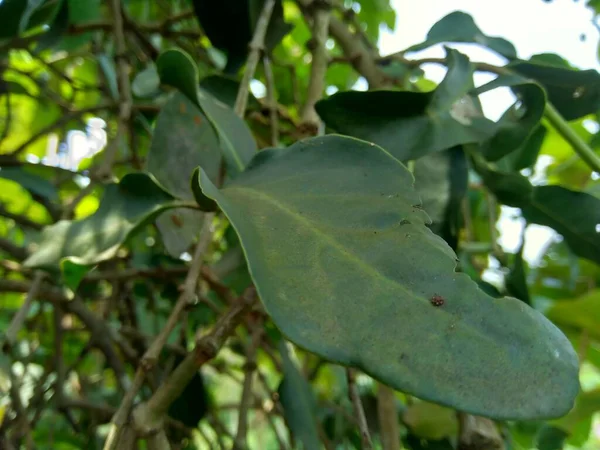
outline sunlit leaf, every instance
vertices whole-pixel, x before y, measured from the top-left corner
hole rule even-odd
[[[62,258],[70,258],[75,264],[90,265],[113,257],[125,240],[141,226],[150,221],[163,210],[177,205],[172,196],[159,187],[148,175],[141,173],[133,173],[123,178],[119,184],[111,184],[107,186],[98,210],[92,215],[84,219],[76,221],[62,220],[44,229],[39,247],[24,263],[28,267],[38,267],[48,269],[57,269]]]

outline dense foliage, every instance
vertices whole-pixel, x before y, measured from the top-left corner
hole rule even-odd
[[[485,34],[468,14],[457,10],[433,25],[425,41],[393,55],[381,55],[377,47],[381,27],[394,28],[396,14],[387,0],[162,0],[2,0],[0,8],[0,449],[276,449],[524,449],[599,448],[600,400],[600,120],[600,74],[578,69],[556,54],[541,54],[524,61],[508,40]],[[509,211],[525,224],[517,253],[506,253],[499,244],[499,216]],[[479,96],[498,88],[509,88],[516,101],[496,122],[483,114]],[[541,226],[555,231],[536,262],[523,257],[528,228]],[[505,59],[503,67],[471,61],[454,44],[481,45]],[[421,67],[430,62],[448,69],[439,85],[427,79]],[[411,53],[444,43],[446,58],[416,59]],[[476,70],[495,75],[488,84],[474,86]],[[369,91],[353,90],[358,80],[367,84]]]

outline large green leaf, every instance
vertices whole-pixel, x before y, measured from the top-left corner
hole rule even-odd
[[[512,75],[500,75],[494,80],[475,90],[474,93],[478,95],[500,87],[510,87],[520,99],[507,110],[496,124],[493,136],[482,144],[481,150],[486,159],[495,162],[523,146],[539,123],[543,116],[546,100],[543,89],[536,83],[520,76]]]
[[[149,153],[148,154],[146,168],[170,194],[178,198],[188,200],[194,199],[190,184],[191,174],[198,165],[202,166],[213,182],[217,182],[221,163],[221,157],[218,138],[206,117],[196,105],[179,92],[175,92],[163,107],[158,116]],[[202,212],[187,209],[168,210],[156,220],[167,250],[174,256],[178,256],[186,250],[199,232],[202,222]]]
[[[299,370],[291,358],[284,339],[280,339],[279,348],[282,360],[283,378],[278,388],[279,397],[283,408],[286,421],[295,437],[303,443],[305,449],[316,449],[320,448],[320,444],[318,436],[316,417],[317,406],[315,397],[310,385]]]
[[[510,69],[525,76],[538,81],[545,89],[551,102],[566,120],[573,120],[597,112],[600,108],[600,74],[595,70],[577,70],[546,63],[547,58],[544,62],[534,59],[528,61],[516,62],[509,65]]]
[[[98,210],[92,215],[84,219],[76,221],[62,220],[44,229],[39,247],[24,263],[28,267],[38,267],[48,269],[57,269],[62,258],[69,258],[77,264],[90,265],[113,257],[123,243],[137,228],[151,220],[164,209],[181,205],[173,197],[156,184],[149,175],[140,173],[126,175],[118,184],[108,184]]]
[[[560,416],[570,409],[578,388],[577,358],[567,338],[542,315],[514,298],[491,299],[465,274],[455,272],[456,256],[444,241],[425,227],[429,221],[412,186],[413,177],[401,163],[380,147],[354,139],[335,135],[304,140],[286,149],[260,151],[246,171],[219,191],[202,172],[199,180],[204,193],[218,203],[239,234],[256,287],[266,309],[282,332],[297,344],[334,362],[357,367],[394,388],[475,414],[499,418],[527,418]],[[430,299],[437,294],[445,299],[443,306],[433,306]]]
[[[458,145],[483,141],[494,128],[494,123],[482,117],[476,110],[472,115],[468,107],[470,100],[467,96],[472,87],[472,67],[467,57],[454,50],[448,49],[448,74],[435,90],[428,93],[391,91],[349,92],[341,92],[317,103],[316,108],[319,115],[329,127],[340,133],[369,141],[381,146],[401,161],[416,159],[432,152],[444,150]]]
[[[197,68],[190,56],[178,49],[171,49],[162,53],[157,60],[157,70],[162,82],[177,88],[201,109],[214,127],[219,139],[221,149],[228,166],[233,173],[242,171],[257,151],[257,147],[250,131],[244,121],[235,114],[232,109],[203,90],[198,88],[199,82],[199,77]]]
[[[460,11],[456,11],[444,17],[433,26],[427,35],[427,39],[423,42],[412,46],[405,50],[407,52],[419,51],[434,45],[446,42],[467,43],[476,43],[487,47],[492,50],[509,59],[513,59],[517,57],[516,51],[513,45],[508,41],[502,38],[487,36],[479,29],[470,15]]]

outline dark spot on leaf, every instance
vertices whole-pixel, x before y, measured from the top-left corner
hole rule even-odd
[[[193,121],[194,119],[194,122],[198,125],[200,125],[202,122],[201,118],[198,116],[194,116]]]
[[[178,227],[181,228],[183,225],[183,223],[181,219],[178,215],[173,214],[171,217],[172,222]]]
[[[404,219],[400,221],[400,225],[404,225],[411,224],[411,222],[409,220],[405,219]]]
[[[180,113],[183,114],[186,112],[186,105],[182,102],[181,104],[180,102],[179,109]]]
[[[435,294],[431,297],[430,301],[433,306],[438,307],[444,305],[445,301],[445,299],[441,296],[437,294]]]

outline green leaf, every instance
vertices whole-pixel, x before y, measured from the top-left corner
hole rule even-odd
[[[391,91],[341,92],[317,103],[316,108],[319,115],[329,127],[340,133],[369,141],[381,146],[390,152],[393,156],[402,161],[417,159],[429,153],[444,150],[462,144],[481,142],[489,136],[494,124],[469,107],[471,100],[466,96],[472,87],[472,67],[467,57],[454,50],[448,49],[448,74],[435,90],[428,93]]]
[[[555,302],[552,306],[546,313],[547,317],[560,326],[575,328],[579,330],[584,331],[593,337],[600,339],[600,290],[595,289],[589,292],[575,300],[566,300]]]
[[[528,222],[546,226],[552,228],[562,235],[571,250],[578,256],[600,264],[600,234],[597,228],[600,223],[600,199],[584,192],[570,190],[560,186],[532,186],[527,178],[517,173],[506,173],[495,169],[474,157],[473,162],[485,185],[491,190],[501,203],[510,206],[521,208],[523,216]]]
[[[600,107],[600,74],[595,70],[576,70],[571,68],[561,67],[546,62],[536,61],[534,56],[530,61],[516,62],[509,65],[509,69],[529,78],[536,80],[544,87],[548,95],[549,100],[566,120],[573,120],[597,112]]]
[[[403,422],[410,428],[410,432],[424,439],[437,440],[454,436],[458,430],[458,421],[454,410],[438,405],[426,402],[419,402],[411,405],[403,412]]]
[[[112,258],[126,239],[144,224],[152,220],[157,214],[166,209],[177,206],[172,197],[154,182],[150,176],[142,173],[134,173],[126,176],[117,184],[108,184],[98,209],[93,215],[78,221],[60,221],[44,229],[39,247],[23,264],[28,267],[38,267],[51,270],[57,269],[62,258],[68,258],[76,264],[89,265]]]
[[[568,435],[567,433],[559,428],[547,425],[544,425],[540,430],[536,438],[536,449],[541,450],[562,450],[564,447],[564,442]]]
[[[303,443],[305,449],[317,449],[321,447],[317,429],[315,413],[317,408],[313,392],[310,385],[306,380],[290,357],[285,340],[281,339],[279,343],[279,350],[282,358],[283,378],[278,388],[278,393],[284,412],[286,422],[294,436]]]
[[[523,233],[521,238],[522,240],[519,250],[514,256],[512,266],[505,280],[505,283],[508,294],[525,302],[526,304],[531,305],[525,270],[526,264],[523,258],[523,252],[525,241],[525,234]]]
[[[221,157],[218,138],[206,117],[198,107],[181,93],[175,92],[162,108],[157,119],[151,146],[147,156],[146,168],[169,193],[178,199],[191,200],[195,199],[190,188],[190,179],[195,167],[202,166],[213,182],[217,182],[221,163]],[[170,254],[177,257],[187,249],[196,237],[201,227],[203,214],[198,211],[181,208],[180,209],[167,211],[157,218],[157,224],[165,245]]]
[[[415,188],[421,199],[424,207],[432,221],[431,229],[442,238],[456,251],[462,218],[462,203],[468,189],[468,164],[462,147],[456,147],[449,150],[428,155],[416,161],[413,173],[415,177]]]
[[[100,0],[88,0],[84,1],[76,0],[62,0],[68,2],[69,22],[70,25],[79,25],[89,23],[101,19],[101,7],[103,2]],[[93,32],[87,32],[78,35],[68,36],[64,36],[59,45],[60,49],[71,52],[89,43],[94,34]]]
[[[84,265],[78,264],[69,259],[63,259],[60,263],[60,267],[63,281],[66,286],[73,291],[76,291],[80,283],[85,276],[94,266],[92,265]]]
[[[200,86],[202,89],[213,97],[231,108],[234,108],[235,103],[240,84],[236,79],[224,76],[216,75],[212,75],[203,78],[200,82]],[[259,109],[261,105],[253,94],[249,91],[248,105],[248,109]]]
[[[190,100],[201,108],[201,106],[198,101],[198,89],[199,75],[197,67],[192,59],[188,54],[178,48],[173,48],[161,53],[156,62],[156,66],[157,72],[162,83],[176,88],[186,96]]]
[[[517,57],[516,51],[513,45],[508,41],[502,38],[487,36],[479,29],[470,15],[460,11],[456,11],[446,16],[436,23],[427,34],[427,39],[422,43],[414,45],[405,50],[405,52],[416,52],[440,43],[448,42],[465,43],[475,43],[486,47],[509,59],[513,59]]]
[[[38,53],[42,51],[53,47],[58,43],[59,43],[68,29],[69,23],[69,2],[64,0],[59,2],[60,6],[53,21],[44,35],[39,40],[35,49]]]
[[[155,96],[159,92],[160,80],[155,64],[150,64],[147,68],[137,74],[134,79],[131,86],[134,95],[140,98],[150,98]]]
[[[540,123],[532,132],[526,141],[520,147],[508,154],[503,158],[498,161],[498,165],[510,171],[519,171],[526,168],[532,168],[535,164],[547,134],[547,128]]]
[[[58,192],[54,185],[44,178],[40,174],[36,173],[35,168],[23,167],[5,167],[0,169],[0,178],[8,179],[20,184],[25,189],[32,194],[34,194],[46,198],[51,201],[58,202]]]
[[[551,227],[563,236],[570,249],[580,257],[585,258],[600,264],[600,233],[597,228],[600,223],[600,199],[586,193],[567,189],[560,186],[538,186],[533,189],[530,202],[522,210],[524,217],[528,222]]]
[[[558,417],[570,409],[578,388],[577,358],[567,339],[542,315],[514,298],[491,299],[465,274],[455,272],[456,256],[444,241],[423,226],[430,221],[412,187],[413,177],[401,163],[380,147],[354,139],[335,135],[304,140],[282,150],[261,150],[246,171],[222,189],[217,189],[201,171],[200,181],[204,194],[216,200],[238,233],[258,292],[265,308],[281,331],[296,344],[333,362],[357,367],[396,389],[470,413],[498,418]],[[437,308],[430,303],[434,294],[442,295],[446,302]]]
[[[243,170],[257,151],[257,147],[250,131],[244,121],[240,118],[228,107],[203,90],[198,88],[198,73],[192,59],[183,51],[176,49],[171,49],[162,53],[157,60],[157,69],[162,82],[177,88],[201,109],[210,121],[219,137],[220,146],[230,171],[234,174]]]
[[[487,160],[496,161],[523,146],[543,116],[546,100],[543,89],[536,83],[517,75],[500,75],[496,79],[474,91],[477,95],[501,87],[511,87],[519,99],[512,107],[507,110],[496,124],[493,136],[482,144],[481,151]]]

